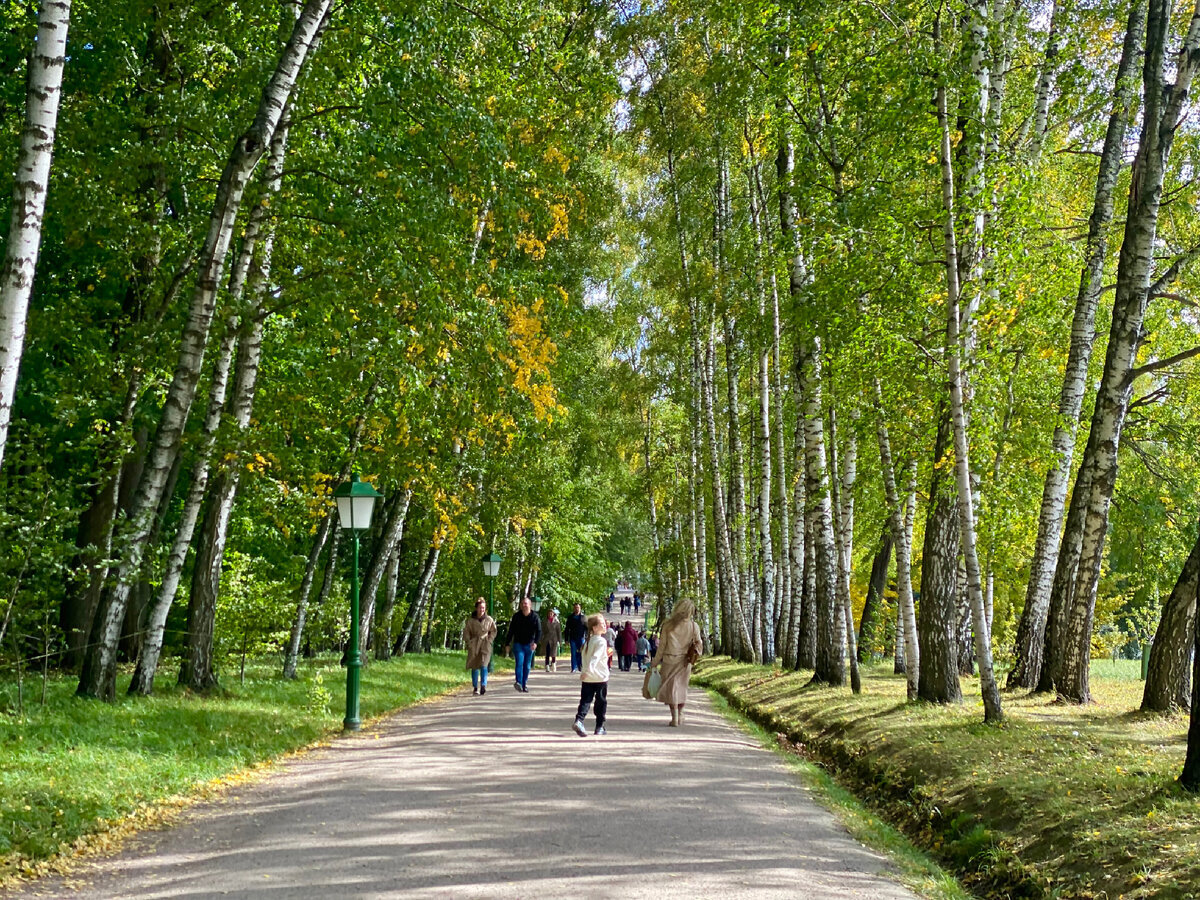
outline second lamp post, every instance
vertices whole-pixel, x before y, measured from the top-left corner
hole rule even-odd
[[[342,528],[351,531],[353,539],[352,588],[351,597],[349,651],[347,657],[346,715],[344,721],[344,729],[348,731],[357,730],[361,727],[359,712],[360,675],[362,663],[360,648],[359,552],[361,532],[370,528],[375,502],[383,496],[368,483],[361,481],[357,474],[352,474],[349,482],[340,485],[332,492],[337,502],[339,521]]]

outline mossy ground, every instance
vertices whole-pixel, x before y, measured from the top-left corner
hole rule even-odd
[[[1095,702],[1087,707],[1059,704],[1044,695],[1004,694],[1006,720],[1002,727],[984,726],[977,679],[964,679],[965,703],[950,707],[906,703],[904,678],[891,674],[890,665],[864,669],[863,693],[806,686],[811,674],[714,658],[700,662],[694,680],[721,692],[737,708],[776,735],[777,739],[822,765],[963,876],[973,891],[990,896],[1035,897],[1200,898],[1200,799],[1175,786],[1186,748],[1186,715],[1150,716],[1137,713],[1142,687],[1133,664],[1095,663],[1091,677]]]

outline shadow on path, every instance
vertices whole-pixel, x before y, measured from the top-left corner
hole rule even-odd
[[[528,694],[518,694],[500,675],[482,698],[464,694],[398,714],[370,731],[342,739],[283,764],[279,773],[220,802],[200,806],[174,827],[140,836],[122,854],[87,866],[72,879],[37,882],[7,896],[182,898],[230,895],[244,898],[354,897],[696,897],[911,898],[887,876],[886,862],[854,841],[776,759],[714,713],[702,692],[691,691],[686,728],[669,728],[666,707],[640,698],[641,672],[612,672],[607,736],[579,738],[570,731],[579,685],[559,660],[559,673],[534,672]]]

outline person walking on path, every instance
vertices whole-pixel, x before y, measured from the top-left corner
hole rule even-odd
[[[531,611],[531,599],[526,597],[521,600],[519,609],[513,616],[509,626],[507,640],[513,651],[516,669],[514,687],[518,692],[528,692],[527,683],[537,643],[541,638],[541,627],[540,618]]]
[[[605,638],[608,646],[609,667],[611,668],[612,658],[615,652],[617,633],[613,625],[609,623],[604,633]]]
[[[620,671],[630,671],[633,657],[636,653],[637,647],[637,633],[628,619],[622,627],[617,639],[617,649],[620,659]]]
[[[462,634],[463,643],[467,653],[466,668],[470,670],[474,695],[486,694],[488,668],[491,658],[493,645],[497,632],[496,622],[486,613],[486,604],[483,598],[479,597],[476,602],[473,615],[465,621]]]
[[[656,695],[657,700],[669,706],[671,713],[670,726],[681,726],[688,682],[693,664],[700,656],[703,646],[699,628],[693,620],[694,608],[692,601],[684,599],[677,603],[671,614],[663,624],[658,651],[651,665],[660,667],[661,685]]]
[[[559,645],[562,639],[562,626],[556,610],[551,608],[543,632],[543,640],[545,660],[545,668],[546,672],[556,671],[556,659]]]
[[[587,621],[590,631],[590,636],[583,650],[583,664],[581,674],[581,691],[579,704],[572,728],[578,736],[585,737],[587,733],[584,722],[594,703],[596,722],[594,735],[606,735],[605,723],[607,716],[607,692],[609,676],[609,648],[605,635],[607,624],[603,615],[596,614],[589,617]]]
[[[636,657],[639,668],[639,672],[644,671],[651,651],[650,644],[645,632],[644,631],[637,637],[636,648]]]
[[[574,607],[574,612],[566,619],[565,636],[570,646],[571,658],[571,673],[578,671],[582,668],[582,646],[588,635],[588,628],[586,619],[582,613],[580,604],[576,603]]]

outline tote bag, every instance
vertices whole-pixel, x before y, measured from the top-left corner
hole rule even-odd
[[[662,680],[661,675],[657,668],[652,668],[647,671],[643,685],[642,694],[645,699],[654,700],[661,686]]]

